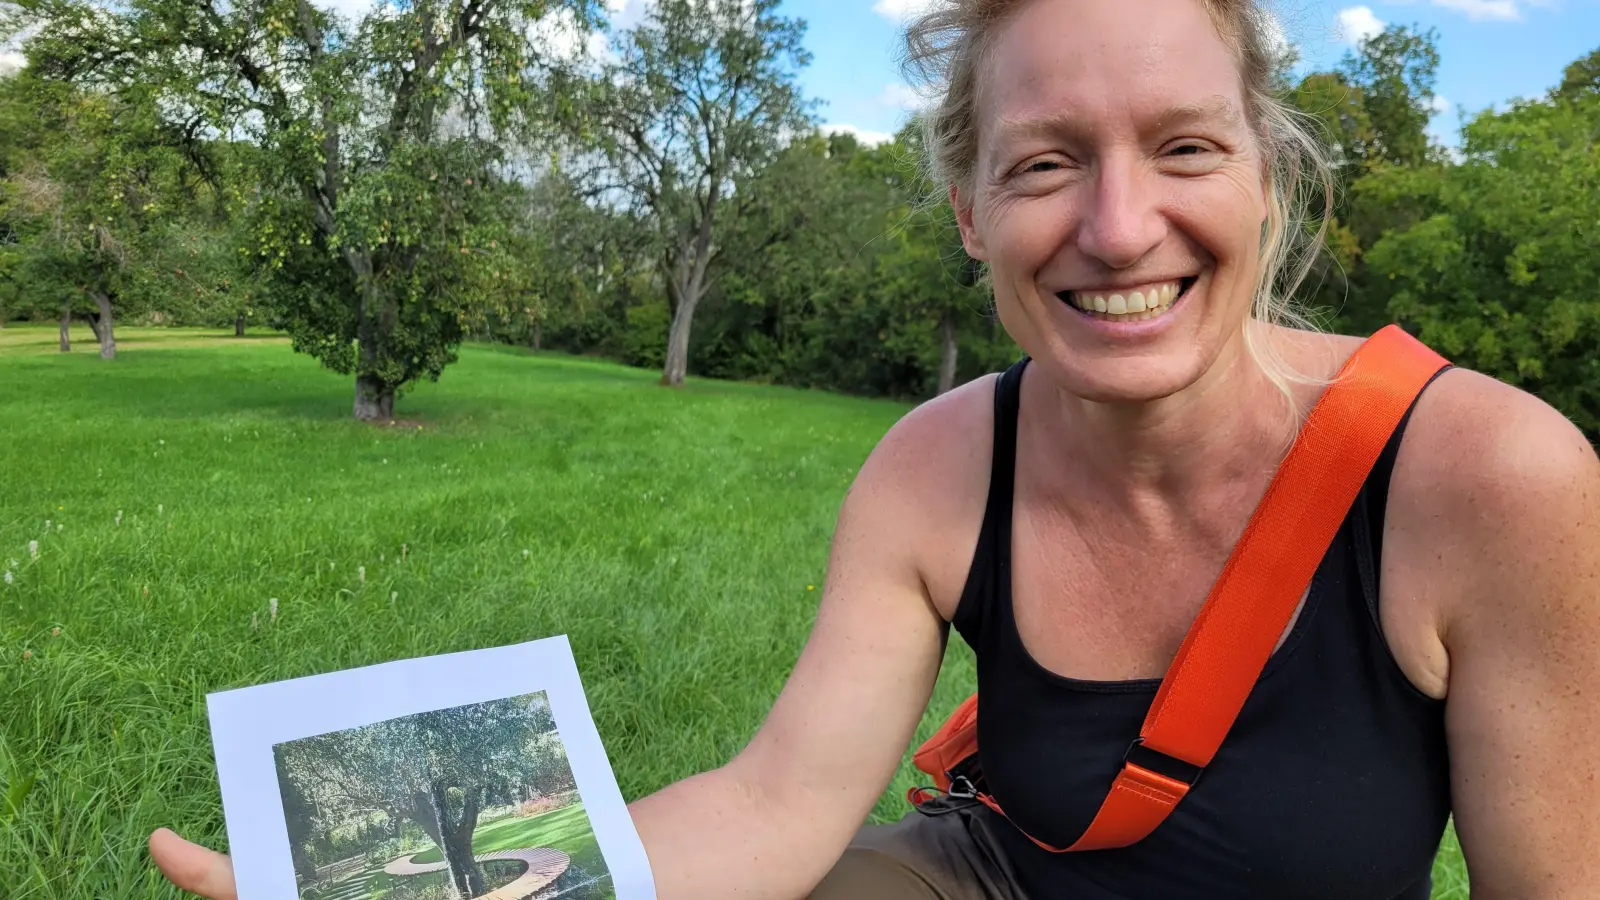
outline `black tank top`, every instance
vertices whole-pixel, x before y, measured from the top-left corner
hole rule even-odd
[[[1314,576],[1308,597],[1289,636],[1269,661],[1222,746],[1196,786],[1154,833],[1129,848],[1055,854],[1042,850],[1010,825],[995,829],[1029,900],[1134,900],[1178,898],[1293,898],[1297,900],[1428,900],[1431,868],[1451,807],[1442,703],[1416,691],[1389,652],[1377,615],[1377,577],[1386,495],[1404,420],[1366,482]],[[977,549],[953,625],[977,654],[981,763],[988,789],[1016,824],[1052,846],[1068,846],[1086,831],[1155,695],[1160,680],[1086,681],[1061,677],[1038,664],[1023,646],[1012,611],[1010,569],[1016,431],[1023,360],[1004,373],[997,386],[993,461],[988,500]]]

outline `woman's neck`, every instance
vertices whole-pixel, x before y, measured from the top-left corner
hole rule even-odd
[[[1241,479],[1252,480],[1277,467],[1299,427],[1287,399],[1246,352],[1242,337],[1229,343],[1199,381],[1170,396],[1153,401],[1121,404],[1090,401],[1059,390],[1050,390],[1044,405],[1056,414],[1044,416],[1039,425],[1051,431],[1047,445],[1078,459],[1098,488],[1136,505],[1158,502],[1183,503],[1192,498],[1237,486]]]

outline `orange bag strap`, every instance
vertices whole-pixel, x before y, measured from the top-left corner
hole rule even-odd
[[[1338,379],[1323,393],[1268,488],[1175,657],[1103,805],[1084,834],[1068,850],[1086,850],[1129,846],[1151,833],[1175,807],[1216,753],[1291,619],[1322,558],[1386,444],[1421,391],[1449,362],[1393,324],[1370,337],[1345,364]]]

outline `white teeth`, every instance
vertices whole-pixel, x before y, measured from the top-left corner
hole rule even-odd
[[[1098,319],[1110,321],[1141,321],[1159,316],[1168,309],[1181,291],[1181,285],[1177,282],[1169,282],[1158,287],[1121,294],[1104,294],[1073,291],[1070,295],[1071,304]]]

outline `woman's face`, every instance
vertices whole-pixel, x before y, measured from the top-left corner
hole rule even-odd
[[[1196,383],[1241,335],[1252,300],[1267,199],[1260,151],[1248,125],[1237,62],[1197,0],[1031,0],[1002,27],[978,81],[978,156],[969,191],[951,190],[967,251],[990,265],[999,315],[1008,332],[1062,387],[1079,396],[1105,402],[1138,402],[1165,397]]]

